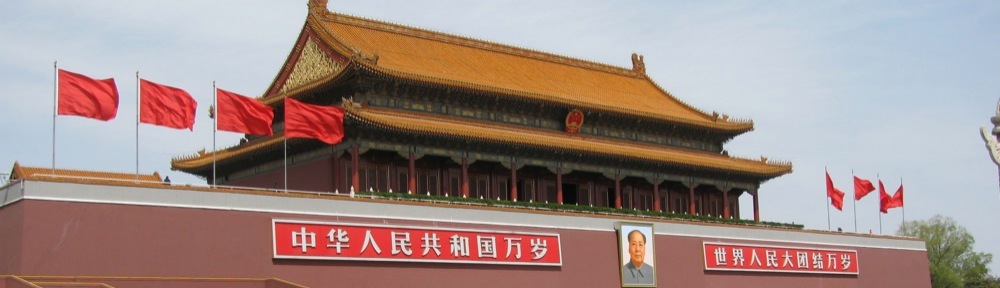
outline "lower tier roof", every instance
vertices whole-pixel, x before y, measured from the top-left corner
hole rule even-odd
[[[776,163],[765,159],[755,160],[737,158],[722,154],[698,151],[619,140],[591,137],[548,130],[501,124],[492,122],[373,107],[362,107],[355,104],[346,103],[345,115],[364,124],[391,130],[415,134],[462,138],[494,143],[524,146],[565,151],[570,151],[640,160],[663,164],[753,175],[764,178],[771,178],[792,172],[791,163]],[[284,136],[276,134],[270,137],[256,140],[231,148],[213,152],[202,152],[193,156],[173,159],[172,169],[192,172],[204,169],[212,164],[214,152],[215,161],[220,162],[272,146],[281,144]]]

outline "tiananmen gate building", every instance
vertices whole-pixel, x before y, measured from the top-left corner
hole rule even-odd
[[[632,67],[618,67],[523,48],[331,12],[325,0],[311,0],[306,21],[286,61],[259,101],[274,109],[273,136],[248,136],[232,147],[174,158],[171,168],[205,178],[209,186],[173,185],[156,174],[142,175],[14,166],[9,183],[0,188],[0,276],[0,288],[13,287],[758,287],[931,287],[927,252],[922,239],[808,230],[799,225],[761,221],[758,201],[761,183],[792,172],[792,163],[729,156],[723,144],[754,128],[753,122],[695,108],[660,87],[646,72],[642,55],[632,54]],[[343,138],[338,144],[284,136],[284,99],[344,108]],[[743,193],[751,196],[753,211],[740,211],[738,200]]]

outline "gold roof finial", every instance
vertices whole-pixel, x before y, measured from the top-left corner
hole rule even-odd
[[[327,8],[328,2],[328,0],[309,0],[309,4],[308,5],[310,12],[318,12],[322,14],[326,14],[330,12]]]
[[[643,56],[636,53],[633,53],[631,57],[632,57],[633,68],[631,69],[635,72],[641,74],[645,74],[645,69],[644,58]]]

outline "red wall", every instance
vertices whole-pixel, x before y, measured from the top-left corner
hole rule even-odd
[[[4,271],[17,271],[21,270],[22,254],[22,232],[24,220],[23,205],[14,204],[0,208],[0,275],[9,274]]]
[[[316,159],[312,159],[304,163],[289,163],[288,172],[288,189],[292,190],[313,191],[325,191],[334,192],[333,183],[332,157],[323,157]],[[283,166],[276,169],[246,178],[234,180],[226,183],[220,183],[220,185],[263,188],[266,189],[284,189],[284,178],[285,172]]]
[[[522,286],[545,287],[617,287],[620,281],[615,232],[511,227],[384,219],[314,216],[199,209],[23,200],[0,209],[0,240],[5,248],[19,241],[5,232],[17,230],[12,222],[31,219],[21,235],[23,258],[4,260],[0,274],[33,275],[170,276],[205,277],[274,277],[313,287],[382,287],[403,286],[465,287],[474,286],[512,287]],[[563,246],[563,267],[558,267],[305,260],[272,260],[271,218],[396,225],[435,226],[443,228],[471,228],[530,232],[559,233]],[[930,287],[926,251],[857,248],[861,273],[856,276],[830,276],[806,274],[707,272],[703,270],[702,241],[716,241],[720,239],[656,235],[658,287]],[[23,218],[15,217],[23,211]]]

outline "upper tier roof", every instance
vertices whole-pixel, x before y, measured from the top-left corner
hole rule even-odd
[[[740,133],[754,129],[751,121],[738,121],[703,112],[684,103],[661,88],[647,76],[641,56],[633,55],[634,68],[629,69],[454,35],[329,12],[325,7],[325,1],[313,1],[305,29],[311,29],[325,46],[346,58],[358,59],[358,55],[371,61],[351,61],[356,65],[361,65],[377,73],[403,79],[483,91],[564,105],[585,110],[604,111],[716,130]]]

